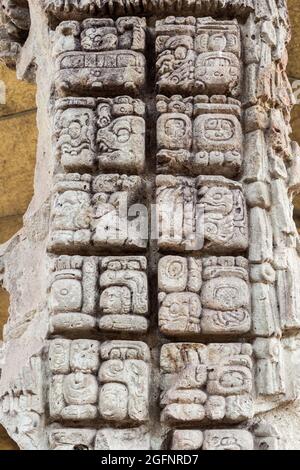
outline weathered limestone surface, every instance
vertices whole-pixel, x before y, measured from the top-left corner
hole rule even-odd
[[[2,0],[1,55],[11,67],[15,64],[19,78],[36,80],[39,134],[34,196],[24,219],[24,228],[0,249],[0,277],[10,296],[10,314],[0,351],[0,421],[21,449],[201,449],[205,450],[300,449],[299,315],[300,241],[292,215],[292,198],[300,189],[300,149],[290,138],[290,115],[293,97],[285,71],[290,30],[285,0],[160,1],[160,18],[154,16],[159,2],[88,1],[75,3],[29,0],[29,4]]]

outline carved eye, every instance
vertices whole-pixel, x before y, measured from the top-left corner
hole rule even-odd
[[[120,143],[124,143],[128,141],[130,138],[130,134],[129,130],[125,128],[122,128],[118,130],[116,134],[117,138]]]
[[[108,126],[110,122],[110,118],[107,116],[103,116],[105,117],[101,117],[98,121],[98,124],[100,128]]]
[[[213,199],[214,197],[214,200],[218,201],[222,200],[223,194],[219,192],[220,193],[215,193]]]
[[[68,295],[69,292],[68,289],[64,288],[60,290],[60,295],[64,296]]]

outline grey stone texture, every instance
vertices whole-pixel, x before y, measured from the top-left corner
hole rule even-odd
[[[3,6],[0,48],[2,57],[21,79],[36,80],[39,135],[34,196],[24,219],[24,228],[0,249],[0,279],[10,295],[10,313],[0,350],[0,421],[21,449],[71,449],[276,450],[300,448],[300,290],[299,237],[292,216],[292,198],[300,189],[299,148],[289,137],[293,96],[286,73],[290,28],[285,0],[116,1],[92,0],[79,1],[0,0]]]

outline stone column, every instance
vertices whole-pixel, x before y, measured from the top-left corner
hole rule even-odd
[[[300,188],[299,147],[289,139],[292,94],[286,74],[286,46],[291,36],[285,0],[152,0],[106,1],[2,0],[1,54],[9,66],[15,66],[19,79],[36,80],[39,136],[34,197],[24,218],[24,228],[0,249],[2,283],[10,294],[10,312],[0,356],[0,421],[22,449],[111,449],[236,450],[300,448],[299,368],[300,364],[300,289],[299,239],[292,215],[292,198]]]

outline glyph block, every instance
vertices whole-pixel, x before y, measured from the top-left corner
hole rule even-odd
[[[159,114],[157,122],[157,142],[158,146],[157,165],[158,172],[166,173],[196,175],[201,174],[217,174],[229,177],[234,177],[239,173],[242,164],[243,136],[240,122],[241,106],[240,101],[224,96],[199,96],[186,98],[176,95],[170,98],[160,95],[157,98],[157,110]]]
[[[178,252],[187,251],[192,251],[219,254],[231,254],[245,251],[248,246],[248,227],[246,206],[241,185],[224,177],[210,176],[199,176],[198,178],[176,177],[169,175],[159,175],[156,179],[156,194],[158,229],[158,247],[164,251],[173,250]]]
[[[189,451],[196,450],[227,450],[231,451],[250,450],[254,450],[254,440],[252,434],[246,430],[226,429],[219,430],[174,430],[172,437],[171,450],[185,450]]]
[[[131,250],[136,249],[141,250],[146,248],[148,241],[148,235],[147,214],[139,209],[144,200],[144,181],[138,176],[131,176],[115,174],[102,174],[98,176],[72,174],[57,174],[53,192],[50,234],[49,251],[56,252],[75,253],[79,250],[89,254],[95,254],[109,248],[117,251],[121,249]]]
[[[253,402],[252,393],[253,389],[252,376],[252,347],[248,344],[229,343],[225,344],[219,343],[212,343],[208,345],[197,343],[170,343],[164,345],[161,350],[160,362],[161,372],[161,386],[162,390],[160,403],[162,408],[161,421],[169,423],[199,423],[208,420],[221,423],[229,423],[240,422],[249,419],[253,416]]]
[[[148,327],[148,295],[147,262],[146,257],[132,256],[114,256],[101,258],[63,255],[52,259],[52,273],[50,277],[49,296],[49,307],[51,314],[51,328],[53,333],[82,332],[88,332],[97,331],[98,327],[101,331],[130,332],[146,332]]]
[[[78,98],[72,97],[57,99],[55,106],[54,131],[57,159],[65,171],[70,172],[76,171],[83,173],[87,171],[91,173],[98,171],[122,171],[130,173],[140,173],[144,169],[145,157],[145,123],[144,119],[145,105],[141,100],[136,100],[128,96],[120,96],[115,98]]]
[[[235,335],[247,333],[251,328],[249,279],[248,272],[248,261],[242,257],[217,257],[199,258],[175,256],[171,255],[161,258],[158,265],[159,311],[159,325],[161,332],[169,336],[187,337],[191,335]]]
[[[84,93],[118,93],[128,92],[136,94],[145,84],[146,61],[144,56],[146,19],[135,17],[121,17],[116,20],[101,18],[88,18],[81,23],[67,21],[60,24],[56,30],[53,48],[53,52],[56,57],[55,74],[55,80],[56,88],[63,94],[69,94],[73,92]]]
[[[159,90],[167,93],[230,94],[235,97],[240,94],[241,66],[240,61],[241,51],[240,30],[237,21],[225,21],[215,20],[211,18],[177,17],[172,16],[156,22],[157,81]]]
[[[58,338],[50,341],[48,357],[48,361],[51,377],[48,397],[49,401],[50,419],[55,420],[61,420],[65,422],[93,422],[98,418],[106,422],[131,423],[145,423],[149,417],[149,385],[150,371],[149,367],[150,353],[147,345],[141,342],[120,340],[108,341],[101,344],[99,341],[83,339],[75,340],[63,340]],[[138,383],[135,381],[138,375]]]

